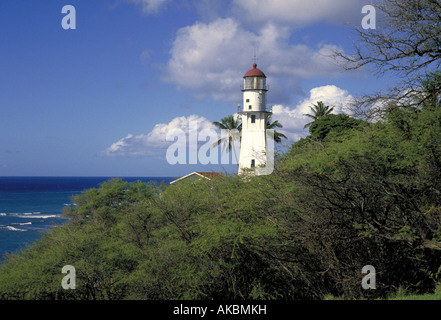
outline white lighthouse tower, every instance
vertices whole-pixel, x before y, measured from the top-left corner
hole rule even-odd
[[[266,94],[268,90],[266,83],[266,76],[262,71],[257,68],[257,64],[253,63],[253,68],[244,75],[243,94],[243,107],[240,113],[242,120],[242,127],[241,144],[239,164],[238,174],[243,174],[245,171],[267,165],[267,152],[266,129],[267,120],[271,114],[266,108]],[[258,170],[253,171],[258,175]]]

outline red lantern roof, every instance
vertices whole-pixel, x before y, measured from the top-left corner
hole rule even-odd
[[[253,69],[249,70],[244,76],[245,77],[264,77],[266,78],[265,74],[259,69],[258,70],[257,65],[255,62],[253,65]]]

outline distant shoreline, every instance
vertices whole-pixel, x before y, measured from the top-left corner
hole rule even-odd
[[[123,177],[89,176],[85,177],[75,176],[2,176],[0,180],[0,263],[3,259],[3,254],[17,252],[33,243],[54,226],[62,224],[65,220],[62,215],[64,208],[68,205],[72,205],[72,197],[92,188],[98,188],[103,183],[115,179],[120,179],[127,182],[134,182],[153,183],[159,185],[163,183],[167,184],[175,179],[174,177]]]

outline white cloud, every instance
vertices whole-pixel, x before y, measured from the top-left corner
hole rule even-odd
[[[112,157],[132,157],[155,156],[165,156],[167,148],[175,142],[166,140],[167,134],[179,133],[183,131],[188,138],[192,128],[190,123],[196,121],[198,133],[205,129],[216,129],[211,122],[204,117],[196,115],[192,115],[187,117],[176,117],[167,124],[163,123],[155,125],[152,131],[146,134],[135,135],[130,134],[114,143],[104,151],[104,155]],[[272,121],[277,120],[283,125],[283,129],[277,129],[283,133],[293,142],[307,135],[308,131],[303,129],[304,126],[310,119],[303,115],[309,113],[311,106],[319,101],[334,107],[334,113],[349,112],[345,109],[352,101],[353,97],[349,92],[334,85],[328,85],[311,89],[309,97],[305,99],[292,108],[281,105],[275,105],[272,109],[273,114]]]
[[[263,22],[270,21],[295,26],[299,26],[313,23],[321,21],[336,23],[343,23],[357,19],[361,20],[360,15],[362,6],[367,2],[364,0],[268,0],[234,0],[233,5],[242,16],[251,21],[258,22]]]
[[[157,13],[165,4],[165,3],[170,0],[128,0],[128,1],[136,4],[139,5],[144,13],[149,14]]]
[[[303,129],[305,124],[311,120],[309,118],[304,116],[304,114],[310,113],[310,107],[320,101],[327,105],[334,107],[333,113],[348,113],[348,110],[346,109],[353,100],[353,96],[349,92],[334,85],[328,85],[311,89],[309,97],[305,99],[293,108],[291,108],[281,105],[273,106],[273,114],[272,119],[277,120],[283,125],[283,129],[279,129],[292,141],[295,141],[309,134],[307,129]]]
[[[269,84],[274,85],[277,89],[270,98],[285,101],[295,90],[299,91],[299,81],[306,77],[327,77],[334,76],[340,73],[341,69],[326,56],[337,46],[323,45],[313,48],[300,44],[289,44],[290,33],[289,29],[269,23],[256,32],[247,31],[235,20],[231,18],[226,18],[207,23],[198,23],[180,29],[171,49],[171,58],[168,62],[166,68],[167,73],[165,80],[174,84],[179,88],[192,89],[200,95],[209,95],[216,99],[240,102],[241,98],[240,88],[243,75],[251,68],[253,53],[257,48],[259,57],[258,65],[267,75]]]
[[[213,128],[212,122],[203,117],[195,115],[193,115],[186,117],[176,117],[167,124],[162,123],[155,125],[152,131],[146,134],[135,135],[129,134],[125,137],[114,143],[104,151],[104,155],[114,157],[131,157],[154,156],[165,156],[166,149],[174,142],[166,141],[167,134],[171,134],[175,131],[181,130],[188,135],[190,122],[197,121],[197,130],[199,131],[210,128]]]
[[[174,42],[171,51],[171,58],[167,65],[167,75],[166,80],[175,84],[179,88],[193,89],[210,95],[217,99],[225,99],[230,100],[228,95],[240,92],[240,80],[242,75],[240,71],[244,69],[243,61],[249,60],[244,55],[245,49],[253,39],[254,35],[239,28],[238,24],[233,19],[219,19],[209,24],[199,23],[180,29]]]

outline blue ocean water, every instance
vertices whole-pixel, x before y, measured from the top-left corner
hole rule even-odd
[[[67,206],[72,206],[72,196],[76,195],[87,189],[98,187],[103,182],[112,179],[108,177],[0,177],[0,261],[3,260],[4,254],[16,252],[30,245],[53,226],[59,225],[65,222],[66,218],[62,217],[62,211]],[[144,182],[148,182],[153,181],[157,183],[163,182],[167,184],[175,178],[163,177],[121,177],[122,180],[131,182],[140,180]]]

